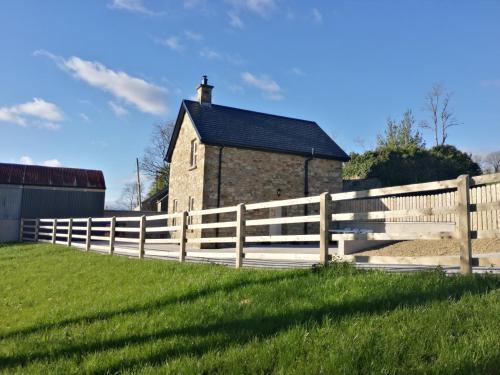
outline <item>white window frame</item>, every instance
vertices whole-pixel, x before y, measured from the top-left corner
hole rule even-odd
[[[190,159],[190,166],[191,168],[195,168],[197,165],[198,148],[198,144],[197,139],[193,139],[191,142]]]

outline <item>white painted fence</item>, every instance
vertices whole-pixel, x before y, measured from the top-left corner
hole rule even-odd
[[[496,188],[500,181],[500,173],[475,177],[461,176],[457,179],[333,194],[326,193],[316,196],[248,204],[239,204],[235,206],[176,213],[134,217],[33,219],[21,219],[20,241],[39,241],[78,247],[87,251],[96,250],[144,257],[146,244],[174,244],[178,246],[179,261],[185,261],[187,243],[207,244],[226,243],[235,244],[235,264],[237,268],[241,267],[245,252],[244,244],[261,243],[317,242],[320,262],[325,265],[328,261],[328,248],[330,241],[369,240],[456,239],[460,241],[461,257],[461,272],[471,273],[472,261],[471,238],[500,238],[499,221],[500,197]],[[417,220],[414,218],[438,217],[452,217],[456,223],[455,230],[443,232],[413,232],[405,230],[395,233],[334,233],[330,231],[336,222],[374,220]],[[439,204],[424,206],[402,204],[377,206],[373,209],[366,206],[363,211],[355,210],[351,212],[330,212],[338,202],[348,202],[345,207],[359,200],[376,199],[397,200],[400,195],[407,199],[408,194],[430,194],[445,189],[454,199],[441,199]],[[275,235],[246,235],[246,228],[251,227],[298,223],[319,223],[319,231],[314,234]],[[311,205],[319,204],[319,214],[312,215],[261,219],[246,219],[247,212],[279,207]],[[199,237],[191,238],[186,235],[189,229],[233,228],[235,235],[222,237],[204,237],[202,230]],[[236,220],[205,223],[190,223],[189,218],[223,213],[236,213]],[[175,239],[170,235],[176,233]]]

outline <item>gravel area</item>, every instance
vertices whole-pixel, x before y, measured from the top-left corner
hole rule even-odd
[[[405,241],[367,251],[356,253],[356,255],[385,256],[430,256],[453,255],[459,255],[459,243],[455,240],[415,240],[413,241]],[[500,239],[478,239],[472,240],[473,254],[500,253]]]

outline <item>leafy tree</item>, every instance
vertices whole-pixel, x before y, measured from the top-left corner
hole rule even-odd
[[[377,161],[377,153],[374,151],[367,151],[361,154],[353,152],[349,154],[350,159],[349,162],[345,163],[342,170],[343,178],[348,179],[359,179],[368,178],[369,175],[373,166]]]
[[[474,162],[471,154],[458,150],[455,146],[449,145],[442,145],[434,147],[429,150],[432,156],[434,156],[440,162],[433,166],[435,169],[435,175],[439,176],[440,179],[454,178],[462,174],[478,175],[482,173],[480,165],[478,163]]]
[[[384,186],[400,185],[455,178],[462,174],[478,175],[482,172],[478,164],[473,161],[471,155],[458,150],[453,146],[445,145],[428,149],[421,147],[402,147],[398,148],[380,147],[373,151],[369,151],[362,154],[351,154],[351,159],[344,167],[343,174],[344,178],[378,178]]]
[[[388,119],[384,135],[378,135],[377,140],[377,147],[382,148],[395,149],[411,147],[412,148],[421,148],[425,146],[425,144],[419,131],[415,129],[415,120],[411,109],[404,112],[402,119],[398,122],[390,118]]]

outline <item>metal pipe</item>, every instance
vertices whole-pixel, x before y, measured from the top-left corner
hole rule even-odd
[[[311,152],[311,156],[305,159],[304,166],[304,197],[310,196],[309,195],[309,163],[314,157],[314,148],[312,148]],[[306,203],[304,206],[304,216],[308,216],[308,206]],[[308,230],[307,223],[304,223],[304,234],[308,234]]]
[[[221,186],[221,182],[222,162],[223,152],[224,146],[220,146],[219,149],[218,162],[217,183],[217,208],[220,208]],[[216,228],[216,237],[218,237],[219,233],[219,228]],[[216,216],[216,221],[219,222],[219,213],[217,213]]]

